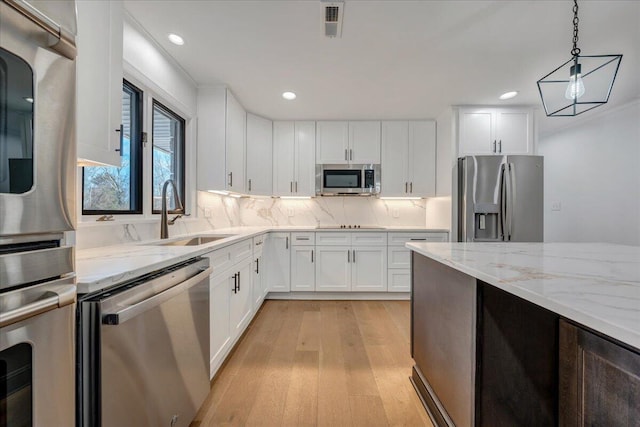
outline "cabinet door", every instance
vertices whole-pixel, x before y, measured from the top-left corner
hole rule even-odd
[[[532,121],[533,115],[531,111],[526,109],[505,109],[496,111],[496,133],[495,137],[498,141],[497,150],[499,154],[533,154],[533,130]]]
[[[342,246],[325,246],[323,247],[316,247],[316,257],[315,261],[316,265],[316,291],[351,291],[351,248]]]
[[[388,292],[411,292],[411,278],[410,269],[388,269]]]
[[[253,273],[251,260],[247,260],[236,267],[237,270],[235,279],[232,278],[235,283],[235,291],[232,287],[230,302],[231,336],[233,341],[240,336],[250,322],[253,313],[252,288],[252,279]]]
[[[379,121],[355,121],[349,123],[349,162],[355,164],[379,164],[381,159],[381,125]]]
[[[295,137],[294,186],[294,192],[296,196],[307,196],[311,197],[315,196],[315,129],[315,122],[306,121],[304,122],[295,122]]]
[[[427,197],[431,197],[435,196],[436,190],[436,125],[434,121],[415,121],[409,123],[409,178],[409,196]]]
[[[247,142],[246,146],[247,184],[247,193],[253,195],[259,195],[270,196],[272,193],[272,180],[273,128],[272,121],[247,113]]]
[[[230,91],[227,91],[226,118],[226,158],[227,190],[241,193],[245,193],[245,158],[246,136],[246,112]]]
[[[494,148],[495,136],[493,131],[494,121],[494,112],[490,109],[460,109],[459,114],[459,157],[467,155],[482,154],[494,154]]]
[[[381,196],[391,197],[396,196],[407,196],[408,186],[407,172],[408,166],[408,122],[404,121],[392,121],[390,122],[382,122],[382,147],[381,170]]]
[[[83,1],[76,4],[78,19],[77,93],[77,155],[80,159],[119,167],[121,166],[120,145],[120,127],[122,123],[123,49],[123,2],[99,1]]]
[[[273,195],[278,196],[289,196],[293,194],[294,168],[294,144],[295,140],[294,121],[289,121],[279,122],[277,121],[273,123]]]
[[[559,336],[560,346],[560,386],[559,390],[560,426],[637,426],[640,421],[640,354],[636,353],[569,323],[561,319]]]
[[[315,291],[315,248],[312,246],[293,246],[291,250],[291,291]]]
[[[372,291],[387,292],[387,247],[373,247],[363,246],[361,247],[353,247],[351,261],[351,291]]]
[[[210,278],[210,347],[211,369],[211,377],[215,373],[222,363],[231,345],[230,308],[230,297],[233,286],[233,282],[230,278],[229,274],[219,274]]]
[[[402,246],[389,246],[387,250],[388,254],[388,268],[410,268],[410,250]]]
[[[253,308],[255,313],[260,307],[264,299],[266,293],[264,291],[265,284],[263,282],[265,281],[263,274],[264,270],[263,257],[262,255],[256,257],[253,261],[252,286],[253,302],[254,306]]]
[[[349,138],[349,122],[343,121],[319,121],[317,124],[317,134],[316,156],[319,164],[348,164],[349,151],[348,153],[349,146],[348,142]]]
[[[267,279],[269,292],[290,292],[290,238],[289,233],[270,233],[267,241],[265,250]]]

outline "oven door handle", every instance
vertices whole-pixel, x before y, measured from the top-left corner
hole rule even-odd
[[[104,313],[102,317],[102,324],[109,325],[118,325],[127,321],[163,303],[194,286],[210,275],[213,269],[210,266],[205,269],[201,269],[200,273],[162,292],[142,301],[112,313]]]
[[[76,289],[75,285],[61,285],[47,289],[47,294],[53,294],[46,298],[40,299],[36,301],[5,312],[0,313],[0,328],[4,327],[49,311],[72,304],[76,301]]]

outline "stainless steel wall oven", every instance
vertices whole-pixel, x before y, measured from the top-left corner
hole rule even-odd
[[[75,30],[75,3],[71,1],[43,2],[27,2],[23,0],[1,0],[0,5],[0,427],[73,426],[75,422],[74,403],[74,335],[76,291],[74,270],[73,247],[68,246],[64,233],[74,229],[75,162],[75,50],[73,34]],[[46,8],[46,13],[33,7],[37,3]],[[68,27],[64,29],[58,22],[64,22]]]

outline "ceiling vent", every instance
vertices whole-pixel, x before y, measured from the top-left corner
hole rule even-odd
[[[342,25],[344,5],[344,2],[326,1],[321,1],[322,9],[322,16],[325,34],[325,36],[332,38],[335,37],[341,37],[342,31]]]

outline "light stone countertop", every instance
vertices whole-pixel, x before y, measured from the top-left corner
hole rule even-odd
[[[80,294],[95,292],[187,260],[255,236],[272,231],[277,232],[293,232],[298,231],[329,232],[333,231],[346,232],[390,232],[394,231],[403,232],[446,232],[450,230],[434,229],[414,226],[404,227],[386,227],[380,230],[360,229],[330,230],[326,229],[318,230],[312,226],[271,226],[257,227],[244,226],[240,227],[225,228],[195,233],[189,235],[173,236],[166,241],[177,240],[202,235],[212,236],[219,235],[233,235],[233,236],[213,242],[197,246],[158,246],[161,240],[154,240],[80,250],[76,251],[77,290]]]
[[[640,247],[597,243],[412,243],[405,244],[409,249],[522,298],[603,334],[640,349]]]

